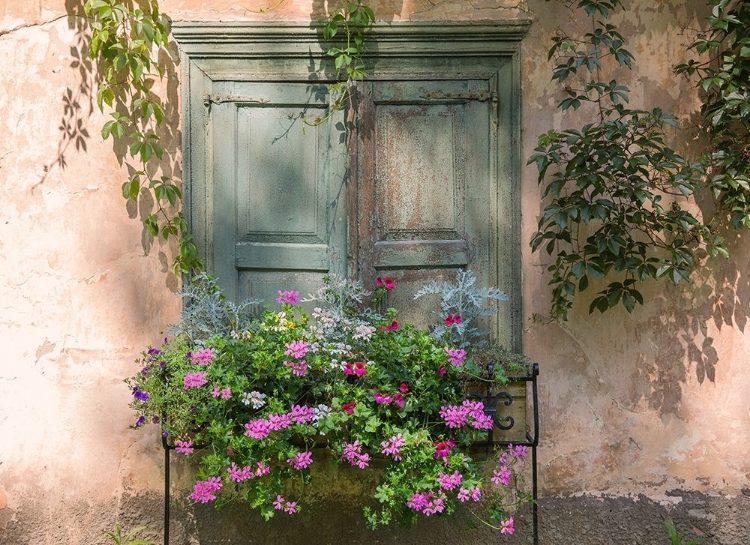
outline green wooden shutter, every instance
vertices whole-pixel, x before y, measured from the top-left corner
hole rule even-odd
[[[327,86],[307,83],[272,83],[220,82],[213,85],[212,93],[208,98],[213,147],[211,161],[214,184],[210,215],[213,219],[212,269],[228,296],[234,299],[253,297],[273,302],[279,289],[295,289],[305,294],[316,289],[327,272],[345,274],[346,252],[346,202],[345,193],[346,153],[341,132],[341,115],[317,127],[305,126],[303,122],[325,114],[328,98]]]
[[[364,85],[359,136],[359,203],[360,275],[368,284],[377,276],[392,276],[399,287],[389,295],[389,305],[400,309],[402,318],[419,324],[434,323],[437,300],[413,302],[413,295],[422,285],[432,280],[453,279],[457,269],[471,268],[481,285],[492,285],[491,249],[498,242],[492,235],[495,224],[497,192],[491,159],[496,98],[487,80],[444,80],[440,81],[391,81],[371,82]]]

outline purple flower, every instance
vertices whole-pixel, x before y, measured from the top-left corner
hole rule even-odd
[[[146,392],[142,390],[137,386],[134,386],[132,392],[135,399],[144,402],[149,400],[149,394]]]
[[[145,423],[145,417],[144,415],[140,415],[133,426],[134,430],[138,428]]]
[[[155,348],[151,348],[148,350],[148,354],[153,355],[161,354],[161,351]]]
[[[282,291],[280,290],[277,292],[279,297],[276,300],[278,304],[297,305],[299,298],[299,292],[295,291]]]

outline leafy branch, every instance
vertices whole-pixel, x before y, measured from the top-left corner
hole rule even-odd
[[[159,176],[158,162],[165,156],[157,132],[164,122],[164,105],[161,99],[153,90],[156,78],[164,78],[163,69],[157,60],[160,53],[169,54],[170,19],[159,11],[157,0],[146,0],[139,6],[116,0],[87,0],[84,5],[84,12],[89,21],[91,32],[89,51],[91,57],[98,60],[100,80],[96,99],[101,112],[108,106],[111,118],[104,124],[101,133],[104,140],[110,138],[125,145],[133,162],[128,180],[122,186],[123,196],[135,205],[152,202],[156,205],[142,221],[151,236],[168,240],[173,237],[179,244],[179,253],[175,258],[173,268],[175,274],[185,273],[203,268],[183,213],[178,211],[182,198],[181,185],[168,176]]]
[[[750,3],[737,0],[708,0],[708,5],[712,7],[707,30],[699,33],[689,49],[702,56],[702,60],[692,59],[675,67],[676,73],[697,77],[696,85],[701,92],[703,121],[701,128],[711,141],[709,152],[698,161],[706,176],[706,183],[716,201],[719,211],[716,221],[728,220],[734,227],[750,227]]]
[[[344,40],[336,46],[332,46],[327,50],[326,54],[334,59],[334,66],[339,73],[347,78],[330,86],[330,100],[328,112],[324,116],[316,118],[312,121],[305,121],[306,125],[317,126],[327,121],[334,113],[343,109],[347,103],[353,82],[364,80],[367,76],[366,66],[363,58],[366,50],[364,32],[373,25],[375,18],[374,11],[361,0],[353,2],[347,0],[341,3],[338,9],[330,14],[329,18],[320,22],[323,26],[323,36],[325,40],[332,41],[338,37]]]
[[[552,79],[565,86],[565,97],[558,105],[561,111],[576,110],[585,106],[597,112],[595,122],[559,131],[551,130],[539,136],[537,148],[527,163],[537,165],[539,183],[544,186],[543,197],[552,197],[543,212],[531,241],[533,252],[543,248],[556,259],[550,267],[552,291],[551,318],[566,319],[575,295],[588,289],[591,280],[607,279],[608,283],[592,300],[589,310],[603,312],[622,304],[629,313],[644,300],[639,285],[650,279],[668,278],[675,284],[687,279],[698,260],[696,252],[703,247],[712,255],[728,255],[723,240],[712,227],[692,214],[684,205],[700,186],[702,166],[692,164],[666,144],[665,127],[675,124],[673,117],[658,109],[649,111],[629,108],[629,88],[601,75],[609,69],[632,69],[634,57],[625,47],[624,37],[606,20],[621,4],[620,0],[603,1],[582,0],[568,4],[583,10],[591,20],[592,30],[580,37],[573,37],[562,31],[554,38],[548,57],[555,62]]]

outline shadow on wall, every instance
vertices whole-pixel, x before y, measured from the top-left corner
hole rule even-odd
[[[72,144],[78,152],[87,153],[87,141],[92,137],[86,124],[95,111],[98,84],[104,80],[101,62],[89,56],[90,30],[84,10],[84,0],[65,0],[69,28],[75,31],[75,43],[70,49],[70,54],[74,58],[69,67],[78,72],[79,84],[77,88],[67,88],[62,97],[63,110],[57,156],[45,167],[45,173],[36,186],[43,184],[51,168],[66,168],[66,152]],[[176,42],[171,41],[169,51],[160,50],[157,62],[164,75],[161,79],[156,72],[150,82],[161,102],[164,113],[164,122],[158,127],[149,129],[157,134],[164,152],[162,160],[150,160],[145,169],[149,179],[157,179],[165,176],[180,184],[181,164],[179,154],[181,138],[178,91],[179,87],[178,69],[179,55]],[[129,200],[125,207],[131,219],[138,218],[142,221],[156,211],[151,191],[142,189],[137,204]],[[111,140],[111,146],[119,164],[126,167],[129,177],[143,169],[143,164],[128,154],[128,142]],[[167,286],[174,292],[177,288],[177,279],[171,272],[171,262],[167,254],[173,254],[178,250],[175,244],[169,247],[159,243],[159,259],[162,265],[162,272],[167,273]],[[133,90],[127,85],[114,85],[115,96],[112,110],[124,115]],[[141,245],[146,256],[150,253],[155,241],[144,225],[141,232]],[[145,9],[156,0],[127,0],[122,3],[129,9],[139,6]],[[102,124],[109,118],[109,107],[105,105],[105,117]],[[98,139],[100,127],[95,127],[94,134]]]
[[[663,311],[637,326],[635,335],[649,339],[655,348],[655,356],[648,359],[641,356],[637,364],[638,382],[648,381],[650,391],[644,395],[652,409],[658,410],[661,414],[676,413],[682,397],[681,384],[686,382],[691,368],[695,366],[695,376],[699,383],[716,382],[716,371],[720,360],[708,327],[712,325],[720,331],[724,328],[734,328],[744,334],[748,318],[747,311],[750,306],[750,279],[742,272],[750,269],[747,256],[741,252],[741,235],[739,231],[727,233],[735,238],[729,243],[731,260],[713,259],[694,272],[689,285],[670,286],[665,292]]]
[[[685,382],[696,380],[700,384],[716,382],[717,370],[721,364],[713,331],[726,331],[729,327],[744,334],[750,307],[750,280],[746,272],[750,269],[750,252],[747,243],[749,231],[729,229],[722,232],[730,252],[730,260],[709,258],[692,273],[690,281],[674,286],[669,280],[651,281],[642,287],[647,306],[637,307],[632,315],[624,314],[627,323],[615,325],[636,347],[626,353],[634,359],[636,392],[632,400],[633,406],[642,400],[661,414],[678,414]],[[676,55],[680,55],[695,38],[711,12],[703,0],[682,3],[637,3],[616,18],[618,29],[624,36],[627,48],[635,54],[634,71],[622,79],[625,84],[636,82],[641,91],[630,93],[634,102],[643,101],[642,108],[662,107],[665,111],[675,113],[682,123],[682,128],[667,132],[670,143],[690,160],[703,154],[706,142],[698,132],[700,116],[690,99],[674,99],[672,85],[680,82],[680,91],[692,98],[695,80],[687,81],[676,75],[668,76],[677,58],[649,57],[637,48],[645,41],[652,40],[658,56],[660,45],[672,39]],[[576,318],[594,323],[585,310],[598,289],[592,286],[575,300]],[[535,1],[529,4],[531,12],[540,13],[543,8],[560,10],[547,17],[563,19],[562,14],[576,14],[563,5],[551,6]],[[528,74],[528,79],[546,81],[552,76],[553,62],[533,64],[536,74]],[[569,111],[562,118],[563,128],[581,126],[587,122]],[[714,213],[711,202],[705,202],[700,193],[696,198],[704,218]],[[551,87],[555,104],[565,96],[563,88],[553,83]],[[539,93],[536,105],[546,109],[552,101],[549,95]],[[547,202],[540,201],[537,218],[541,217]],[[552,263],[542,249],[539,254],[545,264]],[[551,116],[544,122],[551,128],[555,121]],[[652,67],[658,62],[664,70],[656,71]],[[605,316],[606,323],[612,327],[611,316]],[[622,308],[608,311],[620,314]],[[549,277],[545,276],[542,281],[545,285]],[[541,31],[532,27],[532,33]]]

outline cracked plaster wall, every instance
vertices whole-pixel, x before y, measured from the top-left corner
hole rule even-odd
[[[159,534],[163,462],[156,436],[130,430],[129,393],[120,380],[136,370],[133,358],[142,347],[157,342],[179,311],[176,279],[167,272],[170,248],[149,241],[135,216],[143,211],[126,209],[119,188],[127,172],[98,133],[105,118],[92,103],[93,76],[82,56],[81,22],[67,14],[80,12],[80,0],[0,1],[0,135],[0,341],[4,349],[0,373],[0,544],[104,543],[101,532],[120,520],[126,527],[147,523]],[[584,296],[566,324],[542,325],[531,318],[547,310],[547,258],[523,245],[524,347],[543,366],[540,384],[542,433],[539,453],[543,543],[662,543],[658,525],[665,514],[677,514],[681,527],[714,536],[708,543],[750,543],[743,489],[750,489],[750,404],[750,374],[746,372],[750,344],[744,334],[750,300],[750,251],[746,233],[731,240],[732,261],[711,263],[683,287],[651,286],[646,306],[629,315],[620,310],[589,316]],[[379,0],[371,3],[380,20],[475,20],[532,16],[535,21],[523,45],[523,152],[528,156],[540,131],[570,123],[553,108],[558,99],[546,58],[547,43],[559,24],[575,24],[570,13],[556,2],[499,0]],[[632,1],[628,12],[614,17],[636,57],[636,73],[624,76],[633,91],[631,103],[640,107],[660,106],[688,121],[699,105],[689,85],[671,75],[669,67],[679,61],[690,38],[679,30],[706,13],[702,2]],[[179,20],[237,19],[307,21],[321,18],[328,2],[303,0],[273,0],[163,0],[161,9]],[[174,543],[211,543],[208,512],[179,505],[173,528]],[[165,169],[179,174],[179,95],[174,78],[161,89],[171,105]],[[525,167],[522,181],[523,241],[529,240],[542,207],[533,167]],[[447,526],[434,523],[422,532],[382,534],[376,540],[417,543],[431,536],[456,542],[468,539]],[[319,542],[368,542],[369,538],[349,530],[322,534]],[[281,542],[312,542],[304,530]],[[240,528],[226,534],[226,542],[243,542]],[[267,530],[269,540],[287,535],[276,525]],[[607,529],[613,513],[620,513],[616,531]],[[688,139],[682,132],[674,138],[684,144]]]

